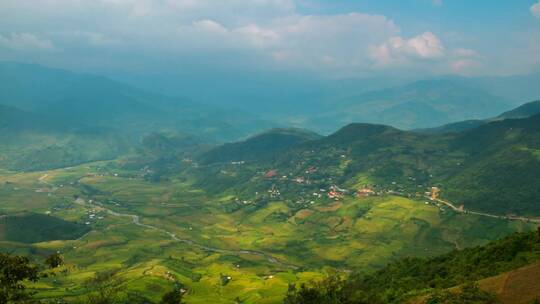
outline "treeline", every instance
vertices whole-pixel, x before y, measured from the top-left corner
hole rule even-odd
[[[420,258],[406,258],[390,263],[384,268],[374,273],[366,274],[358,272],[344,279],[337,274],[332,274],[323,280],[308,285],[290,286],[284,304],[381,304],[404,303],[419,296],[427,295],[427,303],[432,304],[441,303],[498,303],[496,297],[480,290],[474,282],[489,277],[527,265],[540,260],[540,228],[535,232],[517,233],[487,245],[453,252],[433,258],[424,259]],[[459,292],[450,292],[446,289],[461,285]]]

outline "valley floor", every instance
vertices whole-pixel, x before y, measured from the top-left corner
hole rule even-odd
[[[301,283],[320,278],[326,272],[334,270],[348,272],[353,269],[375,270],[391,260],[405,256],[431,256],[456,249],[479,245],[517,231],[533,229],[534,223],[458,213],[416,200],[390,195],[360,198],[346,197],[338,201],[319,201],[306,207],[295,208],[278,199],[260,205],[230,210],[227,206],[233,198],[229,195],[212,195],[195,186],[188,180],[172,180],[152,183],[141,178],[138,173],[119,169],[108,162],[98,162],[79,166],[43,172],[25,173],[0,172],[0,214],[20,214],[30,211],[82,225],[92,230],[73,240],[46,240],[36,243],[23,243],[7,228],[0,232],[0,248],[16,253],[38,256],[59,250],[67,262],[57,275],[32,286],[41,298],[72,298],[87,294],[91,280],[98,274],[106,272],[112,274],[111,286],[142,294],[155,302],[178,281],[186,286],[186,303],[234,303],[240,300],[244,303],[280,303],[290,283]]]

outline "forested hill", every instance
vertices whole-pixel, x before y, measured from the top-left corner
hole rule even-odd
[[[525,118],[540,114],[540,101],[535,101],[529,102],[509,111],[503,113],[495,117],[483,120],[477,119],[468,120],[456,122],[433,128],[425,129],[420,129],[414,131],[426,134],[432,134],[455,133],[472,129],[491,122],[496,121],[507,119],[514,119]]]
[[[306,130],[290,128],[292,129],[273,129],[259,134],[240,142],[225,144],[205,153],[198,158],[202,163],[211,163],[244,160],[259,160],[271,156],[295,146],[303,143],[321,138],[322,136]]]
[[[420,297],[426,298],[428,303],[499,303],[494,295],[478,289],[476,285],[471,283],[528,265],[540,261],[540,228],[537,232],[518,233],[480,247],[471,248],[460,251],[455,251],[436,257],[427,259],[415,258],[405,258],[390,263],[381,270],[368,274],[362,274],[361,270],[344,280],[335,275],[313,285],[290,288],[285,304],[315,303],[356,304],[375,304],[408,303]],[[513,298],[511,303],[533,303],[535,297],[540,297],[539,282],[532,276],[515,280],[515,284],[522,284],[513,288],[530,291]],[[461,291],[445,292],[446,289],[464,284]]]
[[[521,215],[540,216],[540,206],[536,200],[540,195],[540,114],[531,117],[520,119],[509,119],[493,121],[473,129],[456,133],[436,134],[422,134],[415,132],[399,130],[388,126],[365,124],[351,124],[331,135],[323,138],[301,141],[289,146],[268,145],[261,151],[260,145],[250,141],[219,147],[204,155],[216,155],[214,159],[205,157],[205,163],[218,163],[223,160],[216,156],[234,155],[234,161],[249,160],[253,172],[273,170],[292,176],[306,176],[305,172],[311,168],[317,168],[317,176],[326,180],[326,187],[336,184],[346,187],[356,187],[359,183],[376,185],[381,188],[408,195],[418,195],[432,186],[441,188],[441,197],[467,209],[503,215],[515,213]],[[240,175],[228,182],[217,176],[208,177],[202,170],[198,174],[205,179],[205,183],[219,188],[219,183],[225,183],[237,190],[253,189],[253,180],[248,174],[244,180]],[[225,152],[234,147],[241,147],[241,152]]]

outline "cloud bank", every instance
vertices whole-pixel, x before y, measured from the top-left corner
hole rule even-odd
[[[66,61],[108,66],[115,65],[122,67],[162,64],[167,65],[201,62],[207,65],[251,66],[260,68],[305,69],[322,73],[366,73],[390,69],[431,73],[468,72],[482,64],[477,52],[446,41],[440,33],[430,29],[407,35],[395,21],[385,15],[362,12],[315,14],[302,14],[295,0],[156,0],[97,0],[93,1],[53,0],[19,1],[7,0],[0,3],[0,59],[23,59],[17,51],[23,50],[34,53],[33,58],[51,59],[53,50]],[[534,13],[540,9],[540,3],[530,8]],[[431,3],[441,7],[442,1],[438,0]]]

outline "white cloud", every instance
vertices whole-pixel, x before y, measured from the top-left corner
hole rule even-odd
[[[384,42],[390,36],[398,34],[400,30],[392,21],[383,16],[355,13],[334,15],[314,15],[304,16],[296,14],[270,20],[263,24],[251,23],[235,27],[228,27],[214,20],[200,20],[179,28],[178,40],[187,41],[194,40],[198,47],[211,45],[215,50],[228,49],[254,50],[260,54],[278,62],[296,66],[354,66],[365,65],[368,60],[368,49],[371,44]]]
[[[417,36],[407,39],[398,36],[389,38],[385,43],[371,47],[370,52],[370,56],[373,61],[375,69],[398,69],[400,68],[413,69],[417,71],[427,71],[439,73],[447,73],[449,72],[466,75],[478,72],[482,65],[482,57],[477,51],[466,48],[447,48],[437,36],[431,32],[426,32]]]
[[[538,18],[540,18],[540,0],[539,2],[531,6],[530,10],[533,15]]]
[[[421,35],[415,37],[407,41],[405,51],[408,51],[423,58],[433,58],[442,57],[444,54],[444,48],[441,42],[437,36],[430,32],[426,32]]]
[[[12,33],[9,35],[0,35],[0,46],[6,48],[14,50],[24,51],[35,50],[42,50],[51,51],[55,49],[53,43],[49,40],[40,38],[32,34],[28,33]]]
[[[46,34],[47,39],[31,36],[0,36],[0,43],[11,48],[34,45],[43,49],[62,49],[67,57],[71,57],[73,61],[104,62],[110,61],[118,65],[131,63],[130,58],[145,58],[136,63],[142,65],[146,62],[190,62],[192,56],[232,65],[246,62],[246,56],[252,60],[249,64],[264,65],[272,67],[345,70],[366,72],[383,67],[407,66],[413,63],[456,60],[475,56],[463,49],[447,50],[441,38],[429,31],[413,37],[403,37],[400,27],[386,16],[359,12],[340,14],[304,15],[296,9],[296,0],[113,0],[78,1],[68,0],[42,0],[28,1],[6,0],[0,2],[0,28],[5,32],[37,32]],[[449,63],[446,69],[451,70]]]
[[[206,19],[205,20],[201,20],[193,22],[193,27],[202,31],[208,32],[212,33],[223,34],[227,33],[228,31],[224,26],[217,22],[212,20]]]
[[[384,66],[409,63],[413,59],[435,59],[443,57],[445,54],[445,49],[440,40],[436,35],[430,32],[426,32],[422,34],[409,39],[405,39],[401,37],[392,37],[384,43],[380,45],[371,47],[370,55],[377,65]]]
[[[311,66],[361,66],[366,65],[369,46],[375,43],[380,43],[389,37],[397,34],[401,31],[392,21],[383,16],[358,13],[349,13],[351,14],[301,16],[297,15],[277,20],[269,25],[270,29],[277,34],[277,38],[271,46],[273,52],[287,53],[286,57],[280,57],[283,62],[288,57],[288,64]]]

